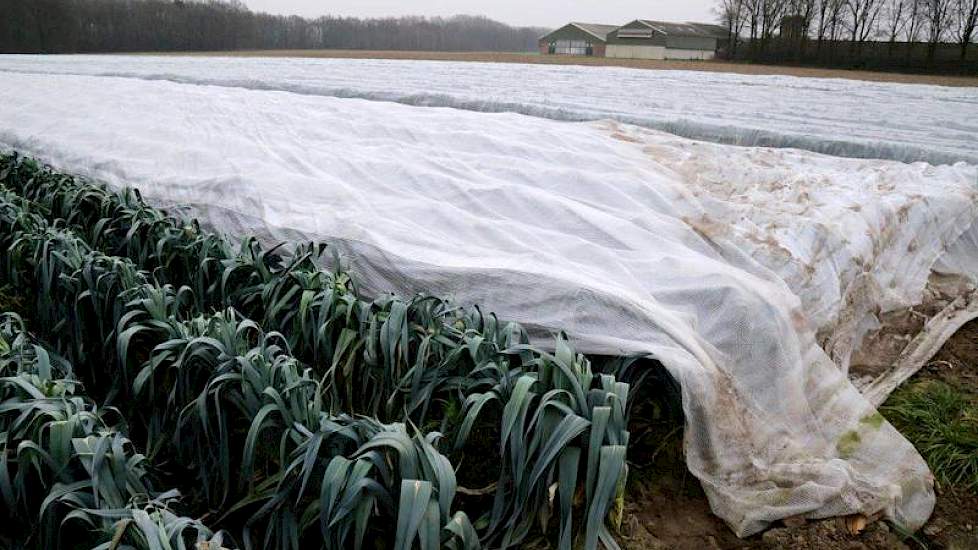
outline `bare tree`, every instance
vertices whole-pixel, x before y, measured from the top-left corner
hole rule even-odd
[[[813,20],[819,0],[792,0],[790,4],[789,3],[791,13],[802,18],[804,33],[806,37],[810,34]]]
[[[735,28],[749,33],[751,47],[735,52],[733,58],[767,62],[794,61],[800,63],[854,68],[859,67],[887,70],[907,69],[915,71],[960,72],[973,74],[978,68],[977,60],[969,59],[969,52],[978,38],[978,0],[718,0],[716,13],[730,33]],[[948,63],[948,52],[958,52],[952,41],[960,48],[960,63]],[[806,43],[815,40],[818,45],[817,50],[806,52]],[[905,56],[902,49],[905,41]]]
[[[757,51],[758,41],[758,32],[761,28],[762,12],[762,4],[764,0],[745,0],[744,6],[750,31],[749,35],[750,49],[753,53]]]
[[[823,41],[828,40],[835,41],[838,37],[837,29],[841,26],[840,25],[843,8],[845,4],[845,0],[818,0],[818,34],[817,38],[820,45]]]
[[[951,7],[953,0],[924,0],[924,16],[927,22],[928,38],[928,49],[927,57],[929,62],[933,63],[938,45],[946,34],[950,23]]]
[[[720,22],[727,28],[729,56],[736,56],[740,40],[741,35],[747,22],[745,0],[720,0],[719,5],[714,9]]]
[[[957,41],[960,46],[960,56],[961,60],[966,60],[968,49],[978,25],[978,0],[955,0],[953,8],[953,17],[955,24],[955,34]]]
[[[876,21],[883,3],[879,0],[845,0],[846,14],[845,23],[848,27],[850,34],[850,48],[852,52],[858,53],[861,49],[863,43],[875,29]]]
[[[881,11],[881,23],[885,32],[889,44],[888,48],[888,52],[892,55],[897,38],[902,34],[907,27],[911,10],[911,5],[912,0],[887,0]]]
[[[761,8],[761,22],[762,26],[761,33],[761,50],[764,51],[767,47],[785,13],[785,9],[788,4],[788,0],[760,0]]]
[[[810,36],[813,22],[819,0],[789,0],[787,10],[787,15],[794,18],[798,21],[799,31],[798,43],[794,45],[797,50],[797,56],[799,60],[805,56],[805,48]]]
[[[927,0],[909,0],[909,4],[905,29],[905,41],[910,45],[917,42],[925,24],[925,9],[924,2]]]

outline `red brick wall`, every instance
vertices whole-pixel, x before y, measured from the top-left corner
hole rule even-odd
[[[540,54],[543,55],[547,55],[549,51],[549,42],[545,41],[540,41],[538,44]]]

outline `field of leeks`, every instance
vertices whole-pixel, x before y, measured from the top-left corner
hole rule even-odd
[[[76,367],[78,380],[100,407],[113,409],[151,463],[163,465],[161,476],[184,481],[183,509],[222,530],[223,544],[256,548],[423,547],[512,547],[538,535],[553,540],[560,548],[616,546],[605,520],[620,497],[626,472],[628,385],[612,374],[618,361],[597,369],[560,334],[551,353],[531,346],[523,329],[474,308],[462,309],[434,296],[363,298],[349,273],[319,267],[324,246],[311,244],[266,249],[249,237],[236,246],[199,226],[146,205],[135,190],[116,191],[53,171],[14,153],[0,157],[0,275],[29,297],[38,337]],[[485,498],[460,498],[457,477],[494,479]],[[59,525],[28,523],[32,534],[57,535]],[[129,496],[123,504],[151,502],[148,489]],[[469,464],[491,464],[493,472],[465,472]],[[488,447],[499,454],[494,461],[477,462]],[[4,442],[3,461],[17,451]],[[121,530],[125,520],[102,514]],[[176,535],[189,544],[197,535]],[[211,533],[191,521],[194,532]]]

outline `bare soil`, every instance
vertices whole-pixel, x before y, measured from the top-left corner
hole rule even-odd
[[[562,65],[607,66],[655,70],[684,70],[732,73],[750,75],[785,75],[824,78],[842,78],[869,81],[936,85],[958,87],[978,87],[978,76],[950,76],[892,73],[852,70],[814,68],[714,61],[648,60],[622,59],[576,56],[547,56],[530,53],[397,51],[355,50],[241,50],[228,52],[189,52],[169,53],[153,52],[146,55],[213,56],[248,57],[289,57],[455,61]]]
[[[749,549],[753,550],[786,548],[808,550],[850,549],[855,550],[939,549],[957,550],[978,549],[978,493],[959,487],[937,487],[937,504],[933,515],[924,528],[911,537],[898,532],[885,521],[871,522],[860,534],[851,534],[846,518],[812,521],[794,519],[779,523],[764,533],[744,539],[737,538],[722,520],[713,515],[697,480],[686,470],[682,454],[680,432],[665,419],[657,425],[643,426],[645,433],[639,434],[638,441],[656,441],[655,449],[639,445],[631,455],[636,457],[656,456],[646,464],[632,464],[626,500],[626,510],[620,542],[625,549],[669,549],[684,550]],[[978,320],[964,326],[942,349],[934,359],[907,383],[935,379],[974,395],[978,395]]]

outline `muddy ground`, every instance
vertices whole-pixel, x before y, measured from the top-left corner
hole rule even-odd
[[[636,452],[631,456],[656,455],[648,464],[632,463],[621,543],[627,549],[711,550],[716,549],[781,549],[820,550],[839,549],[866,550],[913,549],[978,549],[978,492],[960,487],[938,485],[936,509],[928,524],[912,537],[899,533],[885,521],[871,522],[860,534],[852,534],[845,518],[809,522],[798,520],[776,525],[765,533],[739,540],[720,519],[713,515],[698,482],[685,468],[676,419],[665,414],[662,420],[645,427],[644,439],[658,442],[654,447],[643,447],[644,454]],[[945,345],[932,362],[907,383],[929,380],[940,381],[978,397],[978,320],[965,326]]]
[[[726,62],[722,61],[648,60],[573,56],[547,56],[530,53],[476,52],[377,51],[371,50],[241,50],[235,51],[165,53],[161,52],[148,52],[144,55],[165,55],[324,58],[457,61],[595,66],[609,66],[656,70],[684,70],[731,73],[753,75],[783,75],[824,78],[843,78],[867,81],[941,85],[957,87],[966,86],[978,86],[978,77],[890,73],[856,70],[830,69]]]

